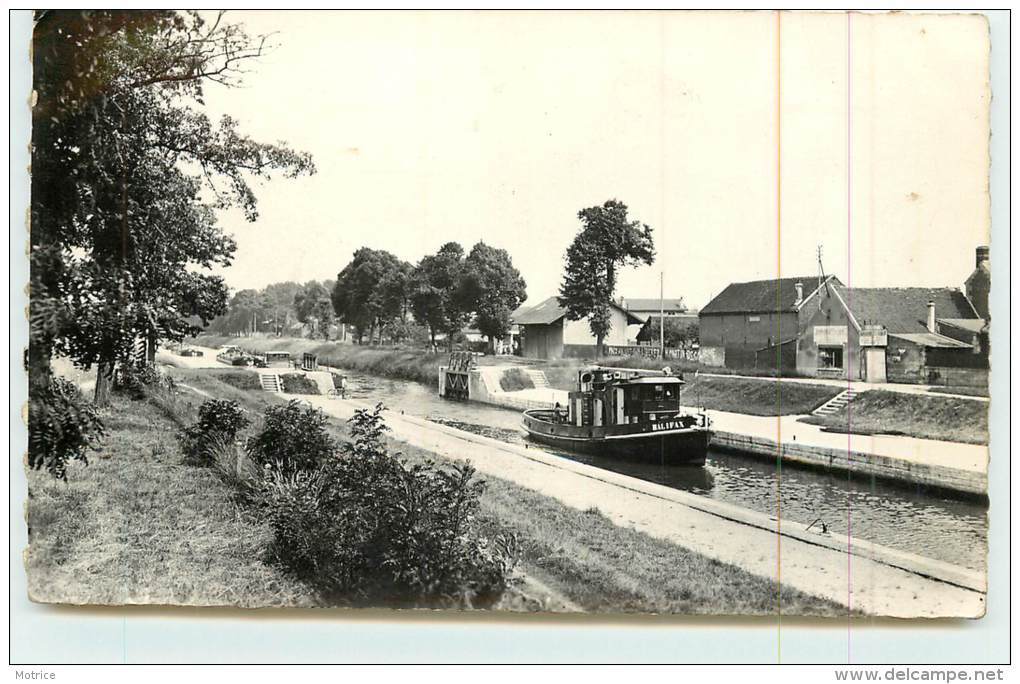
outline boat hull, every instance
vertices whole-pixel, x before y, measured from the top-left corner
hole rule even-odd
[[[606,427],[578,426],[562,423],[553,422],[546,411],[525,411],[522,426],[532,440],[555,448],[589,454],[673,465],[701,466],[705,464],[711,433],[706,427],[686,427],[664,430],[660,432],[637,431],[634,426],[627,425]]]

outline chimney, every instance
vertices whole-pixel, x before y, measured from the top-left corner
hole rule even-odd
[[[987,263],[989,260],[989,246],[985,245],[986,246],[978,246],[976,249],[976,262],[975,267],[980,268],[983,263]]]
[[[935,304],[934,301],[929,301],[927,305],[927,329],[931,334],[936,332]]]
[[[796,299],[793,306],[799,305],[803,300],[803,285],[800,281],[795,284],[796,294]]]

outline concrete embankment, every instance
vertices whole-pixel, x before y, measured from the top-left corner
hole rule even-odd
[[[552,497],[573,508],[585,510],[594,506],[616,523],[664,539],[752,573],[843,604],[869,614],[902,617],[975,617],[984,614],[985,579],[982,573],[854,539],[807,530],[804,525],[767,516],[746,509],[572,461],[536,449],[509,444],[390,411],[386,418],[396,439],[448,458],[469,460],[482,474],[502,478]],[[345,420],[363,405],[357,402],[314,397],[297,397]]]
[[[761,417],[710,411],[713,422],[713,445],[751,455],[774,462],[779,454],[785,462],[844,472],[848,471],[890,480],[934,487],[979,497],[987,496],[987,478],[988,450],[985,446],[888,435],[861,435],[827,432],[815,425],[800,422],[797,416]]]

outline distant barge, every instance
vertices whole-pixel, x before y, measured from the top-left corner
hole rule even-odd
[[[645,370],[593,367],[579,370],[576,390],[569,393],[568,407],[524,411],[522,426],[534,441],[567,450],[675,465],[704,465],[711,435],[709,417],[704,413],[681,413],[679,396],[685,381],[666,370],[659,373]]]

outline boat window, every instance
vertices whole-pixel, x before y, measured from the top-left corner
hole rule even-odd
[[[660,401],[663,399],[663,395],[664,389],[662,385],[654,385],[654,397],[656,401]]]

